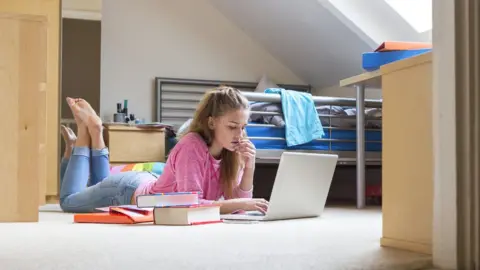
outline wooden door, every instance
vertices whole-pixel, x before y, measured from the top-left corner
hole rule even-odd
[[[46,82],[43,93],[46,103],[42,105],[46,106],[46,110],[43,115],[38,115],[42,120],[48,122],[43,139],[46,143],[41,150],[45,153],[45,161],[41,161],[47,165],[43,169],[46,176],[45,180],[41,179],[40,190],[45,191],[40,199],[40,204],[44,204],[46,200],[45,195],[47,199],[56,201],[59,190],[59,165],[60,161],[59,142],[59,124],[60,120],[59,115],[59,96],[60,90],[59,86],[60,78],[60,46],[61,12],[61,0],[0,0],[0,13],[14,14],[19,15],[32,15],[41,16],[46,19],[46,36],[47,40],[46,57],[47,66],[46,73]]]
[[[40,16],[0,13],[0,112],[2,116],[0,138],[0,148],[2,152],[0,156],[0,216],[0,222],[38,222],[38,215],[39,196],[45,198],[45,189],[41,189],[40,181],[45,181],[46,104],[45,93],[47,60],[47,22],[46,17]]]

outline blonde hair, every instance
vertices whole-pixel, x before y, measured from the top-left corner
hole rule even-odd
[[[226,86],[219,86],[207,92],[203,97],[196,110],[193,118],[185,132],[183,134],[179,134],[179,139],[190,132],[194,132],[200,135],[205,141],[208,146],[210,146],[214,138],[214,134],[213,130],[209,128],[209,121],[210,117],[216,117],[221,116],[233,110],[244,109],[249,109],[249,104],[247,100],[238,89]],[[233,186],[237,179],[237,175],[241,166],[242,166],[239,155],[237,153],[223,149],[221,153],[220,178],[223,186],[225,198],[231,198],[233,190]],[[246,135],[244,131],[244,136]]]

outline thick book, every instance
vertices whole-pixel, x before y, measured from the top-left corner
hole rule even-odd
[[[175,192],[173,193],[161,193],[145,195],[139,195],[136,199],[137,203],[137,207],[142,208],[161,207],[180,206],[184,206],[195,205],[199,204],[199,192]]]
[[[104,208],[97,209],[104,212],[92,213],[82,213],[74,214],[74,223],[89,223],[112,224],[129,224],[144,223],[153,222],[153,208],[139,208],[135,206],[126,205],[124,206],[115,206]]]
[[[191,206],[154,208],[154,224],[159,225],[198,225],[216,223],[221,223],[222,221],[220,217],[220,205],[192,205]]]

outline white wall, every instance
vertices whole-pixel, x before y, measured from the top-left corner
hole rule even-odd
[[[276,83],[304,83],[286,67],[225,17],[206,0],[182,0],[170,1],[148,0],[104,0],[102,7],[101,101],[100,105],[101,115],[105,120],[110,120],[116,109],[116,103],[129,99],[129,111],[148,121],[153,119],[154,99],[153,80],[155,76],[219,80],[258,81],[265,72]]]
[[[356,98],[356,89],[353,87],[341,87],[337,85],[333,85],[335,86],[332,86],[312,91],[314,95],[323,96],[337,97]],[[368,99],[381,99],[382,97],[382,93],[380,89],[366,89],[365,94],[365,98]]]
[[[456,146],[455,125],[456,120],[455,107],[455,16],[454,0],[447,1],[433,1],[433,91],[432,95],[433,103],[433,126],[434,158],[434,204],[433,239],[433,260],[436,267],[443,269],[456,269],[457,238],[456,233],[457,214],[456,207]]]
[[[65,18],[77,19],[90,20],[101,20],[101,12],[102,0],[61,0],[62,8],[62,17]]]
[[[69,10],[88,11],[101,12],[102,0],[62,0],[62,9]]]

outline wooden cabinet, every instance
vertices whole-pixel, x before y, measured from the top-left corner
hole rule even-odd
[[[432,69],[431,54],[401,61],[395,65],[385,66],[382,77],[383,100],[383,163],[382,188],[383,236],[381,240],[382,245],[400,248],[423,253],[432,254],[433,198],[433,157],[432,100]]]
[[[0,213],[0,222],[37,222],[39,215],[38,210],[39,202],[45,201],[46,183],[46,106],[47,29],[47,19],[42,16],[12,14],[0,13],[0,113],[3,117],[0,135],[0,148],[3,152],[0,156]]]
[[[379,70],[363,74],[343,80],[340,84],[344,86],[364,85],[366,87],[381,88],[383,96],[382,129],[382,208],[383,232],[380,242],[382,246],[391,247],[428,254],[432,254],[433,194],[434,183],[433,174],[434,165],[432,115],[432,53],[427,53],[399,61],[382,66]]]
[[[112,124],[105,124],[104,135],[105,141],[110,153],[110,163],[114,165],[130,163],[155,162],[164,162],[166,159],[166,141],[165,130],[162,128],[140,128],[135,126]]]

